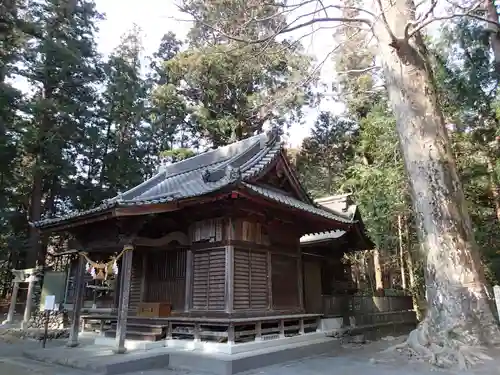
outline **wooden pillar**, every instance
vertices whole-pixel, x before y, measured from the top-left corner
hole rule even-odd
[[[267,250],[267,278],[268,298],[268,310],[273,310],[273,306],[272,285],[272,256],[271,251]]]
[[[14,319],[15,309],[17,301],[17,297],[19,289],[19,281],[14,280],[13,282],[13,286],[8,314],[6,320],[1,323],[4,324],[8,324],[12,323]]]
[[[188,247],[186,255],[186,271],[185,292],[185,296],[184,311],[189,312],[191,308],[192,302],[192,291],[193,269],[193,253],[190,247],[189,249]]]
[[[73,314],[71,322],[70,333],[69,339],[67,343],[67,347],[75,347],[79,344],[78,340],[78,336],[80,325],[80,315],[81,309],[83,302],[83,295],[85,262],[85,258],[81,255],[79,255],[78,260],[76,272],[75,286],[73,306]]]
[[[234,345],[235,343],[235,327],[233,323],[230,323],[228,329],[227,334],[228,332],[228,338],[227,343],[230,345]]]
[[[234,310],[233,305],[234,307],[234,247],[231,245],[225,247],[225,311],[228,313],[232,313]]]
[[[133,249],[134,249],[132,245],[124,245],[124,254],[122,260],[122,266],[120,271],[121,277],[121,283],[119,304],[116,337],[114,352],[118,354],[126,353],[125,343],[126,329],[128,314],[130,293],[132,265]]]
[[[304,311],[304,301],[303,276],[303,269],[302,254],[299,247],[299,255],[297,261],[297,267],[298,297],[299,307],[301,311]]]

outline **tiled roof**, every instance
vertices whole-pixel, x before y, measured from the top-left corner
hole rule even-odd
[[[219,190],[230,185],[241,184],[250,191],[287,206],[340,222],[349,223],[353,222],[352,218],[341,213],[337,214],[334,210],[320,208],[315,205],[304,202],[280,192],[251,184],[252,179],[264,171],[280,154],[282,146],[278,135],[272,132],[267,134],[260,134],[224,147],[219,148],[164,167],[155,175],[139,185],[104,202],[99,206],[89,210],[70,213],[62,217],[45,219],[31,224],[39,228],[57,224],[64,221],[103,212],[112,208],[164,203],[205,195]]]
[[[340,222],[347,223],[353,223],[352,219],[346,216],[342,216],[341,214],[337,214],[330,210],[326,210],[303,202],[295,198],[284,194],[280,192],[259,186],[254,185],[250,183],[243,182],[243,186],[256,193],[264,197],[274,201],[282,204],[286,206],[304,211],[333,220]]]
[[[218,190],[234,182],[241,180],[248,180],[262,172],[281,153],[281,145],[279,137],[273,133],[263,133],[246,139],[187,159],[164,167],[155,175],[141,184],[102,203],[98,206],[89,210],[72,212],[62,217],[45,219],[31,224],[39,228],[80,217],[100,213],[112,208],[162,203],[204,195]]]

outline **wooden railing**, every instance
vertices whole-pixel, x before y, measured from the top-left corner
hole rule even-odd
[[[265,340],[305,334],[311,332],[316,332],[319,328],[321,316],[320,314],[301,314],[297,315],[287,315],[263,317],[243,318],[230,319],[218,318],[214,318],[172,317],[165,319],[168,323],[167,334],[167,339],[178,338],[194,339],[196,341],[202,340],[233,343]]]

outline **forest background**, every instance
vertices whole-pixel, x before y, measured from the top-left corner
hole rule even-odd
[[[36,231],[31,230],[27,222],[91,207],[155,174],[163,157],[175,161],[241,139],[274,125],[286,130],[303,122],[310,108],[316,108],[325,92],[346,107],[342,114],[319,111],[309,137],[288,152],[302,180],[314,197],[352,192],[376,249],[353,256],[356,280],[362,293],[407,291],[422,293],[422,274],[414,219],[395,124],[377,63],[376,52],[367,34],[340,23],[329,29],[337,45],[327,54],[327,61],[317,61],[307,53],[299,38],[276,37],[263,44],[242,43],[207,28],[204,22],[192,23],[186,40],[179,40],[175,34],[166,32],[156,52],[144,59],[141,30],[132,26],[109,56],[100,55],[96,44],[97,29],[105,17],[91,0],[14,0],[0,4],[0,249],[2,294],[8,292],[9,269],[43,262],[48,247],[58,243],[41,242]],[[478,243],[491,282],[495,283],[500,275],[500,168],[499,164],[500,104],[498,93],[499,71],[490,55],[490,25],[470,18],[455,18],[426,36],[440,99]],[[227,14],[237,14],[241,6],[239,1],[196,0],[184,2],[185,9],[199,20],[210,20],[218,14],[222,3]],[[286,19],[275,16],[244,33],[248,35],[264,35]],[[336,66],[329,87],[321,87],[318,68],[327,62]],[[253,1],[257,14],[263,19],[272,11],[267,1]],[[20,80],[28,84],[31,90],[18,90]],[[353,5],[348,16],[356,16]]]

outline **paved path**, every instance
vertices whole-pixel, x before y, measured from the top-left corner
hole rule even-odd
[[[384,341],[361,346],[344,346],[338,353],[334,353],[330,356],[325,356],[303,359],[299,361],[257,369],[241,375],[368,375],[435,375],[437,371],[424,364],[408,363],[407,359],[400,357],[390,363],[373,363],[372,358],[381,358],[380,351],[390,344]],[[23,340],[10,343],[0,342],[0,375],[89,375],[79,370],[36,362],[22,357],[22,350],[42,349],[40,343],[33,341]],[[461,373],[465,375],[500,375],[500,361],[493,361],[484,366],[477,368],[473,371]],[[180,370],[173,370],[164,369],[132,373],[126,375],[202,375],[204,374]],[[64,346],[65,340],[55,340],[48,343],[48,347]],[[444,371],[443,375],[453,374],[458,375],[457,371],[451,372]],[[495,358],[500,358],[500,351]]]

